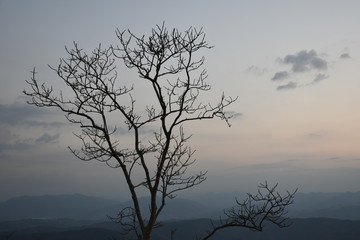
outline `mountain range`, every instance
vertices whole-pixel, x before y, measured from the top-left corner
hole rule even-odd
[[[26,219],[30,218],[34,219],[45,219],[68,218],[80,220],[107,220],[109,216],[115,216],[123,208],[131,206],[131,201],[122,202],[98,197],[92,197],[79,194],[71,195],[54,195],[32,196],[25,196],[12,198],[4,202],[0,202],[0,221]],[[342,219],[360,220],[360,192],[342,192],[338,193],[297,193],[294,204],[289,207],[289,216],[295,218],[322,217]],[[215,218],[221,216],[222,210],[233,206],[235,202],[234,192],[232,195],[228,194],[210,194],[194,196],[190,199],[176,198],[168,201],[160,220],[172,220],[206,218],[210,217]],[[143,210],[146,212],[148,199],[144,197],[140,199],[140,203]],[[240,199],[246,197],[242,192],[235,195]]]
[[[332,240],[358,240],[360,235],[360,221],[356,220],[344,220],[324,218],[308,218],[304,219],[292,219],[293,224],[287,228],[278,228],[272,225],[266,226],[263,232],[256,232],[242,228],[229,228],[222,231],[212,237],[211,240],[287,240],[317,240],[321,239]],[[111,222],[96,222],[92,223],[68,219],[46,220],[39,220],[30,219],[13,221],[13,226],[5,226],[8,222],[1,222],[0,240],[81,240],[120,240],[125,238],[119,232],[120,226]],[[175,232],[173,240],[195,240],[204,235],[207,230],[211,229],[211,222],[207,219],[195,219],[191,220],[164,221],[162,227],[155,229],[153,235],[153,240],[169,240],[171,232]]]
[[[0,221],[8,220],[31,219],[48,219],[65,218],[95,220],[106,220],[109,216],[114,218],[120,210],[131,205],[131,201],[122,202],[96,197],[91,197],[79,194],[74,194],[72,195],[58,195],[28,196],[16,197],[0,203]],[[167,205],[160,219],[189,219],[207,217],[212,212],[211,208],[192,200],[182,199],[174,199],[167,202]],[[141,198],[140,201],[141,207],[145,212],[148,208],[147,203],[148,198]]]
[[[118,211],[124,207],[132,206],[130,201],[123,202],[97,197],[92,197],[78,194],[70,195],[52,195],[16,197],[0,203],[0,240],[20,240],[65,239],[69,240],[122,239],[119,235],[120,226],[110,221],[108,216],[115,216]],[[339,193],[297,193],[294,204],[289,207],[289,215],[293,224],[288,228],[280,229],[270,225],[266,227],[264,232],[257,233],[244,229],[228,229],[215,236],[212,240],[229,239],[267,240],[278,239],[304,239],[308,240],[323,239],[330,239],[354,240],[359,238],[360,234],[360,192],[341,192]],[[222,209],[231,207],[236,195],[239,200],[247,195],[242,193],[232,193],[216,194],[210,193],[190,197],[186,199],[176,198],[168,202],[161,216],[162,227],[154,231],[154,240],[161,240],[170,239],[170,232],[176,229],[175,240],[190,239],[195,239],[212,227],[209,218],[216,219],[222,214]],[[140,198],[141,207],[145,210],[148,208],[147,203],[148,198]]]

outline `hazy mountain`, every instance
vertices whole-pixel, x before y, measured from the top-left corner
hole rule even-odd
[[[359,239],[360,233],[360,221],[341,220],[322,218],[315,218],[311,219],[292,219],[293,224],[290,227],[281,229],[272,225],[268,225],[263,232],[254,232],[247,229],[239,228],[229,228],[214,236],[211,240],[279,240],[317,240],[321,239],[332,240],[355,240]],[[28,230],[16,231],[12,229],[0,232],[0,240],[46,240],[50,239],[55,240],[94,240],[123,239],[124,236],[119,234],[119,229],[116,224],[108,222],[99,223],[76,227],[73,226],[66,230],[64,229],[57,231],[49,230],[54,223],[53,220],[41,220],[47,227],[38,226],[38,232]],[[199,219],[195,220],[169,221],[163,222],[163,227],[154,230],[153,240],[166,240],[170,239],[170,232],[176,228],[175,240],[195,240],[197,236],[202,236],[205,232],[211,228],[210,221],[205,219]],[[67,225],[72,225],[72,222]]]
[[[131,202],[121,202],[95,197],[90,197],[78,194],[72,195],[50,195],[31,197],[19,197],[0,203],[0,220],[8,220],[0,222],[0,239],[21,240],[63,239],[72,240],[93,240],[123,239],[123,236],[119,235],[120,226],[110,221],[102,221],[109,215],[115,216],[117,212],[124,207],[131,206]],[[295,202],[290,209],[290,216],[297,217],[292,219],[293,225],[288,228],[280,229],[271,225],[267,226],[262,233],[253,232],[247,229],[235,228],[227,229],[215,236],[211,240],[239,240],[243,239],[252,240],[301,240],[305,239],[310,240],[320,239],[335,240],[352,240],[359,239],[360,233],[360,220],[338,220],[342,219],[360,219],[360,192],[352,193],[346,192],[344,193],[312,193],[306,194],[298,193],[295,198]],[[154,240],[170,240],[170,232],[176,229],[175,240],[190,239],[195,239],[211,228],[210,220],[206,219],[210,216],[214,219],[221,214],[221,207],[233,205],[234,193],[222,194],[210,194],[194,196],[191,201],[179,198],[168,201],[161,218],[164,226],[154,231]],[[141,206],[144,210],[148,208],[147,203],[148,198],[140,198]],[[238,200],[246,194],[237,193]],[[334,218],[307,218],[310,217],[329,217]]]
[[[90,220],[85,220],[63,219],[20,219],[22,220],[0,221],[0,232],[20,232],[24,233],[43,232],[52,232],[64,230],[68,230],[74,228],[79,228],[92,225],[98,224],[98,221]]]
[[[360,205],[360,192],[343,192],[327,193],[317,192],[315,193],[296,193],[295,202],[293,205],[295,209],[305,209],[326,207],[341,206],[346,206],[351,205],[355,206]],[[235,199],[241,200],[246,198],[248,194],[241,192],[222,192],[218,193],[209,193],[194,195],[185,198],[200,202],[210,207],[228,207],[235,203]]]
[[[200,203],[190,200],[177,198],[167,201],[166,206],[160,216],[159,220],[191,219],[205,217],[207,217],[214,211]],[[104,213],[110,216],[115,216],[122,209],[126,207],[132,206],[132,201],[127,201],[129,202],[124,202],[107,207],[92,212],[98,216],[104,215]],[[140,206],[143,212],[147,212],[149,208],[148,203],[149,198],[140,198]]]
[[[115,216],[122,208],[132,206],[132,201],[123,202],[119,202],[102,198],[85,196],[80,194],[75,194],[71,195],[53,195],[16,197],[4,202],[0,202],[0,220],[14,220],[30,218],[35,218],[39,219],[44,218],[48,219],[53,218],[65,218],[95,220],[107,220],[109,216]],[[289,216],[296,218],[321,217],[327,217],[331,218],[360,220],[360,192],[352,193],[347,192],[343,193],[312,193],[306,194],[300,193],[296,194],[294,205],[289,206]],[[160,216],[160,220],[170,220],[205,218],[209,217],[216,218],[223,214],[222,209],[231,207],[235,205],[235,194],[240,201],[246,194],[239,193],[215,194],[210,193],[202,195],[193,196],[192,200],[177,198],[167,201],[167,204]],[[140,203],[141,207],[144,211],[148,211],[148,198],[141,198]]]
[[[87,219],[93,219],[90,217],[88,218],[83,216],[90,215],[94,210],[105,208],[117,204],[118,202],[102,198],[85,196],[80,194],[75,194],[71,195],[55,195],[33,196],[25,196],[13,198],[7,201],[0,203],[0,220],[5,220],[29,218],[64,218]]]
[[[227,208],[236,204],[236,199],[241,200],[241,199],[245,199],[247,196],[247,194],[242,192],[221,192],[217,193],[215,192],[211,192],[209,193],[194,195],[185,198],[190,199],[196,201],[205,205],[210,208],[215,209],[222,209]]]
[[[360,220],[360,192],[340,192],[336,193],[296,193],[294,204],[289,207],[289,216],[299,218],[318,217],[324,217],[344,219]],[[222,213],[221,209],[228,208],[236,204],[235,199],[236,197],[240,201],[248,196],[244,193],[236,192],[226,193],[208,193],[195,196],[191,196],[191,199],[198,201],[215,210],[217,210],[217,214],[212,213],[212,216],[218,216]]]
[[[290,216],[295,217],[325,217],[343,219],[354,219],[360,220],[360,192],[345,192],[341,193],[312,193],[306,194],[300,193],[296,195],[294,204],[289,207]]]
[[[318,217],[336,218],[337,219],[359,220],[360,218],[360,206],[343,206],[345,207],[324,208],[322,209],[304,210],[301,211],[297,210],[290,211],[290,216],[295,217],[301,218]]]
[[[296,193],[295,203],[293,205],[294,208],[306,210],[309,209],[332,208],[333,207],[356,206],[360,206],[360,192],[340,192],[336,193]]]
[[[95,228],[84,228],[86,229],[81,229],[53,232],[52,230],[51,232],[45,231],[29,233],[15,232],[0,232],[0,240],[50,240],[48,239],[55,240],[100,240],[117,239],[114,237],[119,237],[119,233],[115,231],[105,229]],[[116,238],[119,239],[121,238]]]
[[[290,240],[317,240],[321,239],[332,240],[358,240],[360,235],[360,221],[342,220],[322,218],[312,219],[292,219],[293,224],[287,228],[279,228],[273,225],[266,226],[263,232],[256,232],[242,228],[228,228],[220,232],[213,237],[212,240]],[[168,240],[170,231],[177,228],[175,238],[176,240],[187,239],[196,239],[195,236],[202,236],[205,232],[211,228],[209,221],[210,220],[203,219],[197,220],[171,222],[165,223],[163,228],[156,232],[154,234],[156,240]]]
[[[107,220],[109,216],[115,216],[122,209],[126,207],[132,206],[132,202],[118,202],[106,199],[94,197],[90,197],[78,194],[72,195],[55,195],[16,197],[4,202],[0,203],[0,220],[14,220],[30,218],[42,219],[57,218],[90,219]],[[174,199],[167,202],[167,205],[162,214],[160,219],[188,219],[204,217],[208,217],[213,210],[195,201],[183,199]],[[141,198],[140,202],[141,207],[145,212],[148,208],[147,202],[148,198]]]

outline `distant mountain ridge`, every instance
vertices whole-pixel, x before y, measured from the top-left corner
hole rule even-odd
[[[79,194],[74,194],[72,195],[56,195],[28,196],[16,197],[4,202],[0,203],[0,221],[26,219],[46,219],[69,218],[76,219],[99,220],[107,220],[109,216],[115,216],[122,209],[126,207],[132,206],[132,201],[122,202],[96,197],[91,197]],[[208,217],[208,214],[212,212],[212,209],[192,200],[182,199],[178,198],[167,202],[167,205],[162,214],[159,220],[170,219],[188,219],[204,217]],[[145,212],[148,208],[147,203],[147,198],[140,198],[140,203],[141,207]]]
[[[107,220],[109,216],[115,216],[122,208],[132,206],[132,201],[123,202],[97,197],[91,197],[80,194],[73,194],[71,195],[56,195],[28,196],[16,197],[4,202],[0,202],[0,221],[27,219],[46,219],[69,218],[80,220]],[[346,192],[342,193],[300,193],[296,194],[294,205],[289,206],[289,216],[295,218],[322,217],[345,219],[360,220],[360,192]],[[232,197],[233,194],[228,193],[226,194],[210,194],[194,196],[189,199],[176,198],[168,201],[166,206],[161,216],[160,220],[175,220],[186,219],[207,218],[209,217],[216,218],[222,214],[222,209],[234,206],[236,196],[240,200],[247,195],[239,193]],[[148,209],[147,202],[148,198],[140,198],[141,208],[146,211]]]
[[[345,219],[360,220],[360,192],[341,192],[339,193],[312,193],[306,194],[300,193],[296,195],[295,201],[293,205],[289,207],[290,212],[290,216],[295,217],[300,217],[304,218],[311,217],[325,217],[332,218]]]
[[[332,240],[358,240],[360,235],[360,221],[342,220],[322,218],[308,218],[306,219],[292,219],[293,224],[287,228],[279,228],[273,225],[267,225],[263,232],[256,232],[242,228],[229,228],[220,232],[211,238],[213,240],[237,240],[241,239],[252,240],[317,240],[321,239]],[[26,220],[14,221],[10,227],[5,228],[4,226],[7,222],[0,222],[0,240],[49,240],[86,240],[115,239],[119,240],[125,237],[119,233],[120,226],[114,223],[108,222],[88,223],[78,222],[68,219],[61,220]],[[205,219],[197,219],[193,220],[165,221],[162,227],[154,229],[153,240],[169,240],[171,231],[176,229],[174,240],[186,239],[187,240],[197,239],[197,237],[204,235],[207,230],[211,229],[211,224],[209,220]],[[18,223],[18,228],[13,227]],[[59,221],[61,223],[59,228]]]
[[[295,218],[323,217],[332,218],[356,220],[360,220],[360,191],[356,192],[343,192],[323,193],[319,192],[307,193],[298,193],[295,195],[294,204],[290,205],[288,209],[289,211],[289,216]],[[206,205],[211,208],[218,209],[220,215],[221,213],[220,209],[231,207],[235,202],[235,197],[239,200],[246,198],[246,194],[239,192],[235,192],[231,194],[227,193],[222,194],[218,193],[209,193],[192,197],[191,199],[201,202],[205,202]]]
[[[319,192],[315,193],[297,193],[294,205],[297,208],[307,209],[316,208],[327,208],[337,206],[339,207],[352,205],[353,206],[360,206],[360,192],[348,192],[328,193],[324,193]]]
[[[117,201],[96,197],[91,197],[80,194],[73,194],[71,195],[54,195],[32,196],[26,196],[16,197],[4,202],[0,203],[0,220],[11,220],[29,218],[65,218],[69,217],[77,219],[81,218],[95,210],[111,206],[117,204]]]

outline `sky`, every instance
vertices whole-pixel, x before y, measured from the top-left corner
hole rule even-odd
[[[260,182],[278,183],[281,189],[297,189],[301,192],[325,192],[360,191],[360,32],[360,2],[347,0],[289,1],[214,1],[210,0],[188,1],[125,1],[65,0],[61,1],[45,0],[0,0],[0,202],[21,195],[64,194],[80,193],[89,195],[120,199],[128,199],[128,194],[122,176],[118,171],[96,161],[84,162],[71,155],[67,146],[79,146],[79,141],[71,134],[78,129],[68,123],[61,112],[27,105],[23,90],[28,88],[25,81],[31,78],[31,71],[35,66],[39,80],[58,88],[62,86],[55,74],[47,65],[56,66],[61,57],[66,57],[65,46],[71,47],[74,41],[82,48],[91,52],[100,42],[104,46],[117,45],[115,29],[129,29],[138,35],[148,35],[156,25],[164,22],[167,27],[185,30],[191,26],[198,28],[203,27],[207,42],[215,47],[202,52],[206,59],[204,66],[209,76],[208,81],[212,86],[211,96],[220,96],[222,92],[239,99],[229,110],[238,113],[229,129],[221,120],[203,121],[186,126],[186,132],[194,134],[190,143],[196,151],[197,163],[193,171],[209,170],[207,182],[182,195],[200,193],[233,191],[252,192]],[[130,81],[137,81],[136,71],[125,69],[119,74]],[[146,98],[146,88],[139,88],[142,95]]]

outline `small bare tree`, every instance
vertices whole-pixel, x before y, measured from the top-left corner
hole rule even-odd
[[[177,192],[191,188],[206,180],[206,171],[190,175],[187,170],[195,163],[194,150],[186,144],[191,136],[184,133],[184,125],[190,122],[218,117],[228,124],[231,117],[224,109],[235,102],[236,98],[227,97],[223,94],[216,103],[205,104],[200,98],[202,92],[211,91],[211,86],[206,83],[207,73],[202,68],[205,59],[196,55],[200,50],[212,48],[206,43],[204,30],[191,27],[182,33],[176,29],[169,31],[162,25],[154,28],[149,37],[137,36],[130,31],[115,31],[120,45],[104,48],[100,45],[89,55],[75,43],[72,49],[66,48],[67,58],[62,58],[58,66],[49,68],[54,70],[70,91],[56,93],[53,88],[37,81],[35,67],[29,81],[30,91],[23,92],[32,98],[28,103],[40,107],[53,107],[62,110],[69,122],[80,125],[81,133],[75,134],[83,144],[79,150],[69,147],[72,153],[81,160],[97,160],[121,171],[125,178],[134,205],[122,210],[114,220],[122,223],[126,230],[134,232],[139,240],[150,240],[153,229],[158,226],[157,220],[165,205],[167,199],[175,198]],[[136,70],[140,78],[148,84],[146,95],[152,97],[152,101],[140,108],[134,97],[136,87],[119,82],[117,71],[117,60],[122,61],[127,68]],[[264,220],[272,220],[271,216],[273,208],[269,210],[263,209],[254,215],[251,202],[246,217],[251,221],[257,221],[257,217],[265,212]],[[149,196],[149,209],[147,214],[140,208],[139,192],[146,190]],[[235,225],[242,212],[228,211],[229,222],[224,222],[224,227]],[[133,136],[131,148],[121,143],[121,135],[125,130]],[[284,200],[270,194],[269,200],[285,206],[291,203],[292,194]],[[209,237],[223,227],[214,225],[214,230],[210,233]],[[135,176],[139,173],[143,175],[141,179]]]
[[[224,220],[220,219],[219,223],[215,224],[212,220],[212,229],[200,240],[207,240],[220,230],[231,227],[241,227],[250,229],[256,231],[262,231],[266,222],[269,222],[274,224],[281,228],[287,227],[291,224],[286,216],[287,212],[285,208],[293,203],[296,190],[292,192],[287,191],[286,194],[282,195],[277,191],[277,184],[273,186],[269,186],[267,182],[259,184],[257,195],[248,194],[247,198],[241,201],[236,199],[236,207],[234,207],[224,210],[225,218]]]

